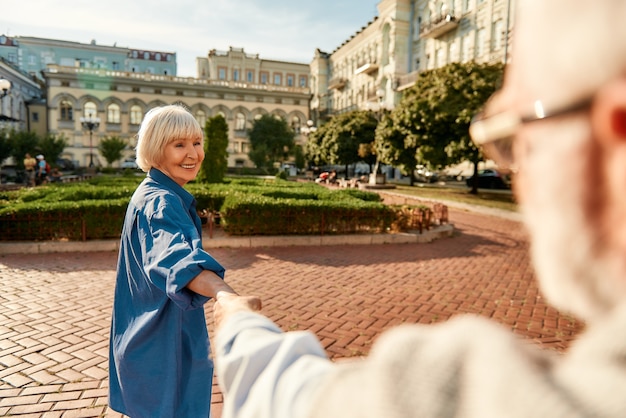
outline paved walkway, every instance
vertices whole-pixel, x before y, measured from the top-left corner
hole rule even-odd
[[[456,229],[454,237],[439,239],[429,243],[212,248],[211,252],[227,269],[227,281],[240,292],[259,295],[264,300],[264,313],[276,321],[284,330],[311,329],[319,336],[330,357],[336,359],[367,354],[375,338],[387,328],[402,323],[437,323],[459,313],[472,313],[492,318],[532,342],[562,351],[581,329],[580,324],[546,306],[536,287],[527,254],[527,237],[515,219],[450,208],[450,219]],[[0,416],[37,417],[120,417],[107,408],[108,335],[116,259],[116,252],[0,254]],[[220,418],[222,399],[218,386],[213,385],[213,417]],[[213,329],[210,302],[206,310],[211,336]]]

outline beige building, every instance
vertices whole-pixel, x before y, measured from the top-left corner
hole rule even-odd
[[[378,4],[378,16],[362,28],[331,53],[317,50],[310,66],[312,95],[311,104],[311,113],[317,124],[334,114],[356,109],[369,109],[375,111],[381,108],[393,108],[400,100],[402,91],[414,84],[419,72],[441,67],[453,62],[506,62],[509,58],[510,35],[513,18],[514,0],[381,0]]]
[[[42,90],[40,84],[30,76],[13,65],[0,58],[0,79],[3,85],[9,87],[5,90],[0,90],[0,129],[14,129],[18,131],[28,130],[40,134],[45,135],[45,104],[42,98]]]
[[[206,119],[221,113],[229,125],[228,167],[252,167],[248,157],[249,143],[247,132],[255,118],[267,113],[283,118],[295,129],[297,142],[304,139],[299,130],[307,123],[309,111],[308,64],[262,60],[256,55],[247,54],[241,49],[232,48],[223,52],[212,50],[207,57],[197,59],[198,77],[192,78],[153,74],[49,65],[44,72],[46,81],[49,133],[62,134],[70,141],[62,156],[77,162],[79,166],[89,166],[92,161],[95,166],[103,166],[107,164],[96,149],[103,137],[117,136],[128,141],[127,158],[134,155],[135,138],[144,114],[151,108],[166,104],[181,103],[191,110],[203,127]],[[99,118],[99,125],[90,132],[81,122],[81,118]]]

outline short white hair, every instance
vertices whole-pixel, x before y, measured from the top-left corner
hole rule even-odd
[[[161,161],[163,157],[163,151],[166,145],[172,141],[182,138],[198,137],[203,138],[203,132],[201,126],[189,111],[184,107],[180,105],[167,105],[151,109],[152,110],[148,111],[139,129],[136,150],[136,161],[138,165],[144,172],[148,172],[151,168],[157,166]]]

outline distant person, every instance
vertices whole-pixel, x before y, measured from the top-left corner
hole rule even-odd
[[[44,155],[40,154],[36,156],[37,162],[36,185],[46,184],[47,182],[48,168],[49,166],[46,161]]]
[[[196,211],[196,200],[182,187],[196,177],[205,156],[202,129],[192,114],[180,106],[171,105],[152,109],[147,114],[138,132],[137,163],[147,175],[131,197],[123,227],[119,252],[110,339],[109,380],[109,404],[112,409],[132,418],[208,418],[210,414],[213,368],[209,350],[209,341],[203,305],[211,298],[219,299],[225,294],[235,293],[223,280],[225,269],[202,248],[201,222]]]
[[[524,0],[519,1],[510,63],[506,69],[503,88],[490,100],[483,114],[472,122],[472,138],[503,169],[516,170],[515,191],[530,237],[533,262],[543,294],[554,306],[586,321],[586,329],[563,356],[519,340],[509,329],[479,316],[464,316],[436,325],[403,325],[383,334],[365,359],[338,363],[330,362],[317,338],[310,332],[283,332],[271,320],[255,312],[246,299],[231,295],[215,303],[217,375],[224,395],[223,418],[242,417],[357,418],[456,417],[485,418],[521,417],[530,418],[626,417],[626,65],[626,0]]]
[[[53,183],[61,182],[62,174],[57,167],[53,167],[48,177],[50,182]]]
[[[26,153],[23,162],[26,174],[26,183],[31,187],[35,186],[35,181],[37,168],[37,160],[28,153]]]

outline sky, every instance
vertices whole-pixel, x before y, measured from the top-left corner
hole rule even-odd
[[[317,48],[325,52],[332,52],[378,15],[376,6],[380,0],[133,0],[108,0],[104,1],[82,0],[12,0],[10,7],[0,14],[0,33],[9,36],[37,37],[85,43],[95,40],[98,45],[125,47],[177,53],[177,72],[180,77],[196,77],[195,63],[196,57],[206,57],[211,49],[226,51],[231,47],[243,48],[246,53],[259,55],[260,59],[310,63]]]

